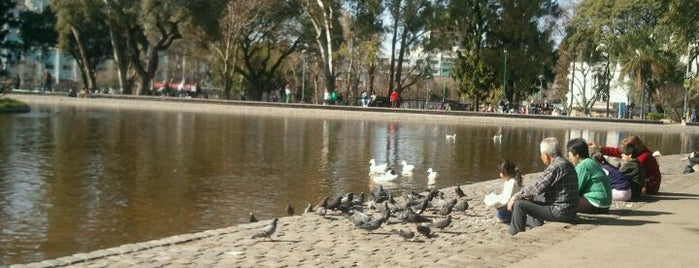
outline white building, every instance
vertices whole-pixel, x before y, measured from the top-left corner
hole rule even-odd
[[[69,55],[61,51],[57,48],[52,48],[47,51],[36,50],[32,50],[25,52],[17,58],[10,60],[6,58],[2,57],[2,68],[14,75],[19,75],[22,81],[21,87],[28,89],[35,89],[41,86],[45,71],[51,72],[54,84],[53,89],[65,89],[69,87],[75,87],[76,82],[79,81],[79,72],[76,61]],[[36,12],[43,12],[48,6],[48,0],[24,0],[17,3],[17,13],[21,10],[28,10]],[[7,37],[10,40],[20,41],[19,33],[18,29],[12,29]],[[10,51],[2,51],[6,53]]]
[[[606,62],[601,62],[591,65],[584,62],[573,62],[570,67],[571,73],[567,76],[570,82],[566,106],[575,109],[581,109],[595,99],[594,108],[606,108],[606,99],[603,98],[605,83]],[[609,93],[610,117],[623,117],[627,106],[631,101],[629,97],[630,90],[628,80],[629,79],[621,77],[621,66],[611,64],[609,68],[610,79],[609,84]]]

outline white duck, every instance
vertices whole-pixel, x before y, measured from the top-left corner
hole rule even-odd
[[[502,140],[502,134],[500,133],[498,134],[493,136],[493,141],[496,142],[501,142]]]
[[[452,134],[449,134],[445,135],[445,139],[449,141],[449,140],[451,141],[455,141],[456,137],[456,133]]]
[[[428,175],[427,178],[428,180],[427,184],[430,185],[435,185],[436,183],[436,179],[438,175],[438,173],[431,168],[430,167],[427,171]]]
[[[404,159],[402,162],[401,160],[402,166],[402,173],[405,174],[412,174],[413,170],[414,170],[415,166],[411,164],[408,164]]]
[[[380,183],[389,182],[395,180],[398,176],[395,172],[394,170],[389,168],[386,172],[384,172],[372,175],[372,180],[376,183]]]
[[[368,168],[370,168],[370,174],[378,174],[386,172],[387,168],[387,163],[379,164],[381,165],[376,165],[376,163],[374,159],[372,159],[368,162],[372,165]]]

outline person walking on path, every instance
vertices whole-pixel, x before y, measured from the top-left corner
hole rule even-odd
[[[52,80],[53,80],[51,75],[49,71],[47,71],[49,70],[45,71],[43,89],[45,91],[52,91],[52,86],[51,88]]]
[[[636,151],[639,155],[636,159],[640,163],[644,170],[646,177],[646,185],[644,193],[652,195],[658,194],[661,181],[661,173],[656,159],[652,156],[652,152],[646,147],[640,138],[634,135],[629,135],[621,141],[620,147],[629,144],[635,147]],[[593,142],[589,142],[590,147],[599,147],[600,152],[605,155],[615,157],[621,157],[621,152],[620,148],[612,147],[599,146]]]
[[[512,236],[520,232],[524,232],[526,228],[528,215],[532,226],[539,226],[545,221],[572,222],[576,217],[578,206],[578,181],[575,166],[563,157],[558,140],[554,137],[547,137],[540,144],[540,159],[547,167],[534,183],[526,186],[508,201],[508,210],[512,211],[512,218],[508,232]]]
[[[391,104],[391,108],[396,108],[398,106],[397,101],[398,103],[399,93],[398,94],[397,90],[393,90],[390,96],[389,100]]]
[[[577,174],[579,198],[578,212],[598,214],[607,213],[612,201],[612,196],[610,183],[608,178],[599,164],[594,160],[589,157],[589,150],[587,142],[583,139],[577,138],[571,140],[567,143],[568,159],[574,165]]]
[[[285,103],[290,103],[291,101],[291,93],[292,95],[291,89],[289,84],[287,83],[285,87]]]

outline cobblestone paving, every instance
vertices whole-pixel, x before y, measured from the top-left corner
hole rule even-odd
[[[484,195],[491,191],[498,191],[502,182],[495,180],[462,186],[469,199],[471,207],[465,213],[453,212],[453,224],[429,239],[418,235],[411,241],[405,241],[397,235],[390,233],[392,229],[415,228],[415,224],[400,223],[399,219],[391,218],[388,223],[371,233],[356,228],[341,215],[329,214],[324,217],[314,214],[307,214],[280,218],[277,230],[271,240],[249,238],[269,222],[268,220],[191,234],[185,234],[147,242],[132,244],[23,265],[14,265],[13,267],[149,267],[391,267],[422,267],[436,265],[443,267],[500,267],[507,266],[563,241],[569,239],[618,217],[615,213],[601,216],[581,215],[578,224],[549,223],[512,237],[506,233],[507,226],[496,221],[491,210],[485,207],[481,201]],[[687,175],[680,174],[683,163],[679,160],[681,156],[665,156],[659,159],[664,177],[662,191],[670,192],[695,181],[686,179]],[[612,210],[620,211],[636,209],[645,203],[614,202]],[[447,199],[454,196],[454,187],[443,189]],[[525,175],[525,183],[530,182],[534,175]]]

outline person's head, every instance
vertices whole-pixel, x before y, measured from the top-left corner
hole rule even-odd
[[[631,144],[627,144],[620,147],[620,151],[621,159],[626,162],[630,161],[638,156],[639,152],[638,152],[636,147]]]
[[[499,168],[500,177],[506,180],[513,177],[516,179],[517,183],[521,188],[522,184],[522,177],[517,166],[512,162],[508,160],[503,160],[500,165]]]
[[[541,141],[540,146],[540,153],[541,159],[544,164],[548,165],[552,163],[554,159],[561,156],[561,150],[558,141],[555,137],[547,137]]]
[[[639,154],[643,152],[650,151],[645,145],[639,137],[634,135],[629,135],[622,140],[619,147],[623,147],[625,145],[629,144],[635,147],[636,150]]]
[[[576,138],[569,141],[566,146],[568,159],[575,165],[585,159],[589,157],[589,151],[587,143],[584,139],[580,138]]]
[[[591,156],[591,158],[595,160],[595,161],[601,165],[610,165],[610,164],[601,152],[598,151],[598,152],[593,153]]]

